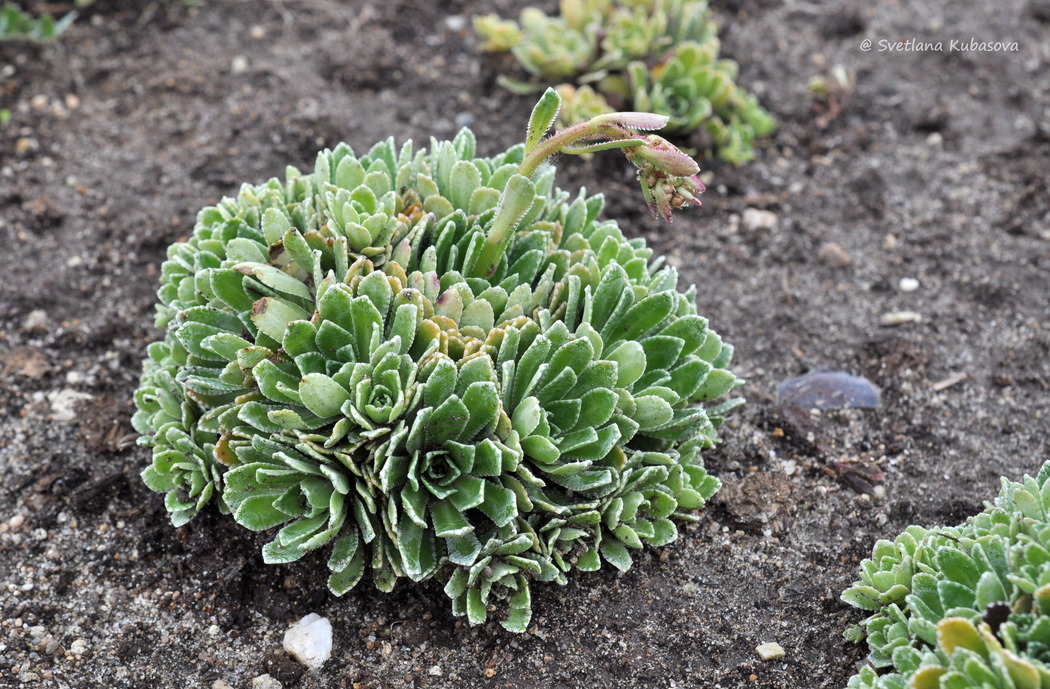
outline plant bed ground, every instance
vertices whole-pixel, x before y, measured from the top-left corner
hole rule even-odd
[[[308,170],[318,149],[345,140],[360,152],[389,135],[423,144],[471,125],[486,156],[519,141],[533,100],[502,92],[494,77],[509,64],[476,53],[466,17],[495,10],[513,16],[526,4],[518,0],[206,2],[201,5],[97,1],[55,44],[0,43],[0,104],[12,113],[0,136],[0,686],[83,687],[244,687],[265,672],[289,687],[843,687],[866,653],[841,637],[863,615],[837,600],[878,537],[891,537],[909,524],[958,523],[995,495],[1000,475],[1034,474],[1050,450],[1050,12],[1037,0],[983,6],[910,0],[877,8],[865,3],[716,2],[725,54],[741,63],[741,80],[777,118],[780,126],[747,167],[702,162],[713,177],[702,206],[665,225],[649,217],[632,174],[617,156],[560,161],[558,185],[606,193],[606,213],[680,267],[684,283],[698,283],[700,310],[735,349],[749,404],[735,414],[706,463],[724,489],[672,546],[642,552],[629,572],[574,573],[566,587],[535,586],[533,629],[521,636],[451,617],[445,595],[434,585],[403,585],[387,596],[364,586],[338,600],[325,591],[322,559],[265,567],[257,550],[262,541],[213,513],[173,530],[161,502],[138,478],[149,452],[136,446],[128,418],[145,345],[159,336],[151,326],[159,266],[168,244],[189,234],[197,209],[294,165]],[[880,408],[803,415],[778,408],[777,382],[819,368],[844,369],[869,378],[883,391]],[[315,675],[279,651],[286,625],[310,611],[330,617],[336,630],[333,658]],[[808,78],[837,63],[856,72],[856,89],[832,118],[813,109]],[[951,50],[950,39],[1017,42],[1017,51]],[[881,50],[879,42],[911,38],[944,42],[941,50]],[[779,642],[787,656],[763,662],[753,649],[767,640]],[[884,315],[917,312],[922,320],[886,325]],[[918,290],[901,291],[901,278],[918,279]]]

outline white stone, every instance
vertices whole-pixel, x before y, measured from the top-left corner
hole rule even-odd
[[[922,317],[919,313],[912,311],[887,312],[881,316],[880,321],[881,325],[898,325],[910,323],[918,323],[922,322]]]
[[[448,29],[453,32],[458,32],[463,30],[467,25],[467,19],[462,15],[451,15],[445,18],[445,24]]]
[[[249,63],[246,57],[242,55],[238,55],[233,58],[231,62],[231,70],[233,74],[240,74],[249,70]]]
[[[282,689],[283,685],[280,681],[268,674],[263,674],[252,679],[252,689]]]
[[[69,649],[72,654],[78,656],[84,654],[88,649],[88,644],[85,640],[81,639],[75,639],[71,644]]]
[[[22,324],[22,331],[32,334],[44,332],[47,328],[48,324],[48,315],[45,310],[35,309],[28,314]]]
[[[443,671],[440,665],[434,665],[428,669],[428,674],[432,676],[443,676]]]
[[[330,657],[333,644],[332,627],[328,619],[311,612],[289,628],[284,635],[283,646],[286,651],[292,655],[300,662],[313,670],[319,669]]]
[[[753,208],[746,208],[742,215],[742,223],[745,229],[749,231],[764,230],[771,230],[775,228],[778,220],[776,214],[770,211]]]
[[[785,650],[776,642],[768,642],[760,645],[755,649],[758,655],[764,660],[770,660],[785,657]]]
[[[224,680],[218,679],[211,685],[211,689],[235,689],[231,685]]]
[[[920,284],[919,280],[909,277],[904,277],[899,280],[899,290],[906,293],[915,291],[919,288]]]
[[[84,401],[92,399],[92,395],[70,389],[62,389],[64,390],[50,392],[46,395],[51,406],[53,420],[57,422],[64,423],[73,422],[77,417],[75,406],[77,402]]]

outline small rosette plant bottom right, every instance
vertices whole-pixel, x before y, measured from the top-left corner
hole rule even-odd
[[[870,652],[867,666],[849,680],[848,689],[1037,689],[1050,687],[1050,516],[1050,461],[1034,476],[1015,483],[1003,478],[1000,496],[983,511],[959,526],[928,529],[912,525],[893,541],[878,540],[871,557],[861,562],[861,578],[841,595],[845,602],[873,613],[846,636],[858,640],[866,636]]]

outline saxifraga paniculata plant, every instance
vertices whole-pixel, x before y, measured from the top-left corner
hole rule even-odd
[[[842,594],[843,601],[874,613],[846,636],[858,640],[867,636],[870,664],[849,680],[848,689],[1047,689],[1050,681],[1050,462],[1045,463],[1035,478],[1026,475],[1021,483],[1003,479],[999,499],[959,526],[928,529],[912,525],[893,541],[878,540],[871,558],[861,562],[861,579]]]
[[[553,187],[554,168],[540,163],[554,154],[622,148],[636,166],[651,210],[664,217],[702,192],[696,163],[660,138],[632,131],[660,128],[667,118],[645,113],[614,113],[546,136],[561,102],[550,89],[533,111],[526,142],[492,158],[477,158],[470,130],[418,152],[388,140],[357,157],[345,143],[319,154],[312,175],[288,168],[286,181],[243,186],[237,197],[200,211],[191,239],[170,246],[162,271],[157,322],[167,337],[149,347],[133,422],[154,457],[142,478],[151,489],[163,493],[173,524],[182,526],[210,503],[253,532],[279,528],[262,550],[266,563],[286,563],[326,546],[329,590],[341,596],[370,572],[375,587],[390,592],[399,578],[441,580],[456,614],[480,624],[492,602],[508,600],[505,628],[521,632],[530,621],[530,581],[564,582],[570,569],[597,570],[603,560],[624,571],[632,564],[631,549],[670,543],[677,535],[674,519],[689,521],[720,485],[705,469],[699,453],[713,444],[724,413],[742,400],[703,407],[742,383],[726,368],[733,352],[696,312],[696,289],[677,292],[677,274],[638,239],[628,240],[614,221],[598,219],[604,199],[582,193],[575,199]]]

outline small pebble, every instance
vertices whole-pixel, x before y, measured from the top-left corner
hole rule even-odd
[[[899,288],[901,292],[909,293],[915,291],[920,287],[920,283],[916,278],[904,277],[899,280]]]
[[[428,674],[432,676],[443,676],[443,671],[440,665],[434,665],[428,669]]]
[[[20,514],[16,514],[8,520],[8,525],[11,530],[16,530],[24,524],[25,520],[25,516]]]
[[[82,639],[76,639],[71,644],[69,649],[72,654],[78,656],[82,655],[87,652],[89,647],[87,642]]]
[[[871,381],[861,376],[855,376],[843,371],[832,371],[818,370],[782,381],[777,387],[777,405],[785,409],[795,408],[813,410],[821,410],[847,408],[861,408],[874,409],[880,405],[880,391]]]
[[[59,654],[62,650],[62,646],[60,641],[56,639],[52,639],[47,642],[44,649],[45,653],[53,656]]]
[[[893,234],[886,234],[883,240],[882,248],[888,251],[892,251],[896,249],[898,244],[898,240],[896,238]]]
[[[882,315],[879,322],[883,325],[898,325],[910,323],[917,323],[922,322],[922,315],[913,311],[900,311],[898,312],[890,312]]]
[[[771,230],[776,227],[778,219],[776,214],[770,211],[753,208],[746,208],[742,215],[742,225],[747,231]]]
[[[231,685],[224,680],[220,679],[213,681],[210,689],[235,689]]]
[[[259,25],[255,25],[250,28],[249,32],[249,36],[254,40],[262,40],[266,35],[266,30],[263,26]]]
[[[27,315],[22,324],[22,331],[28,334],[38,334],[46,331],[48,323],[48,315],[43,309],[34,309]]]
[[[217,637],[221,632],[220,626],[212,624],[208,629],[207,634],[211,637]]]
[[[246,57],[239,55],[233,58],[231,62],[231,70],[233,74],[240,74],[246,72],[249,68],[249,64]]]
[[[77,417],[76,406],[78,402],[84,401],[92,399],[92,395],[67,388],[59,391],[55,391],[47,393],[47,398],[51,406],[53,420],[60,423],[68,423],[74,421]]]
[[[768,643],[764,643],[756,647],[757,654],[764,660],[770,660],[785,657],[785,650],[776,642],[770,642]]]
[[[844,268],[848,266],[852,263],[852,257],[844,250],[842,246],[836,243],[824,243],[818,250],[817,257],[820,262],[834,268]]]
[[[22,155],[39,149],[39,142],[35,139],[31,137],[21,137],[16,140],[14,148],[16,154]]]
[[[263,674],[253,678],[251,685],[252,689],[282,689],[283,685],[280,681],[268,674]]]
[[[333,644],[332,627],[329,620],[314,613],[307,615],[293,625],[286,631],[283,641],[283,648],[301,663],[311,669],[317,670],[330,658]]]
[[[467,19],[462,15],[457,14],[446,17],[445,24],[448,29],[453,32],[458,32],[463,30],[467,25]]]

